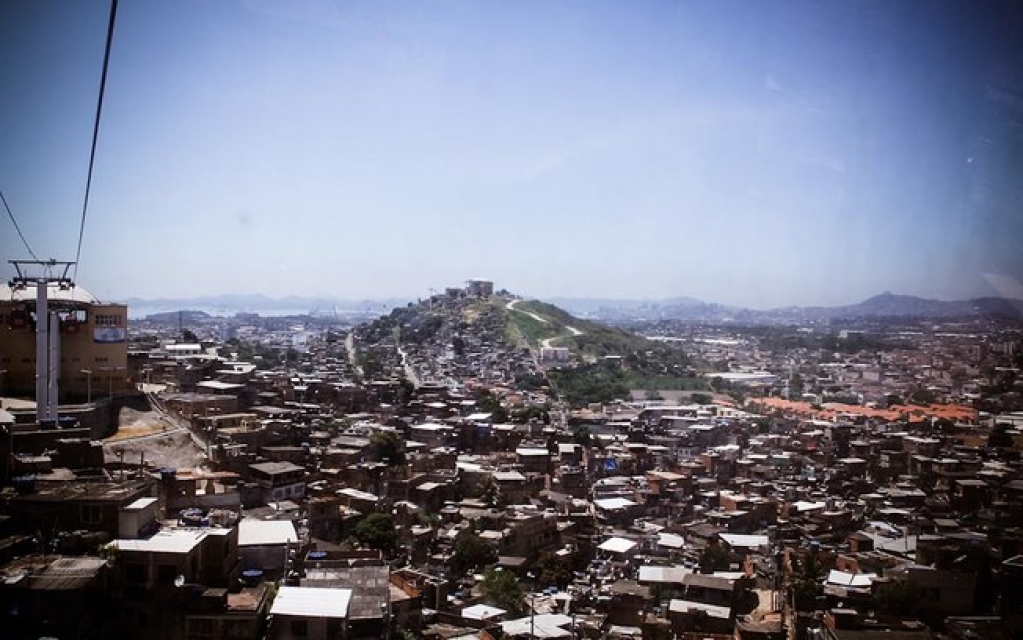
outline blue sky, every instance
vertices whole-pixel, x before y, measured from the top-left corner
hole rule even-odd
[[[368,297],[413,296],[482,275],[521,295],[656,298],[681,295],[753,307],[854,302],[885,290],[943,298],[991,295],[1023,276],[1023,16],[1006,3],[886,1],[473,2],[187,1],[123,2],[119,8],[78,283],[104,298],[250,293]],[[0,3],[0,185],[36,254],[63,259],[74,257],[109,7],[106,2],[13,2]],[[28,257],[5,215],[0,221],[0,258]]]

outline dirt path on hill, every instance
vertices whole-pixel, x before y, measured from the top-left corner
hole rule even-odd
[[[119,414],[119,426],[116,434],[102,441],[105,462],[111,463],[122,460],[126,463],[136,465],[144,459],[147,466],[182,468],[190,468],[204,465],[207,460],[204,452],[194,441],[182,421],[157,411],[139,412],[125,406]]]

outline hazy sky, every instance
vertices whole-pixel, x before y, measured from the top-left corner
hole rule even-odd
[[[996,294],[986,273],[1010,282],[1023,276],[1023,12],[1021,2],[818,1],[528,2],[134,1],[120,3],[78,283],[105,299],[229,293],[312,294],[345,297],[416,296],[478,276],[528,296],[691,297],[746,306],[851,303],[885,290],[945,298]],[[74,258],[109,8],[108,2],[0,2],[0,186],[38,255]],[[4,259],[28,257],[5,213],[0,213],[0,257]]]

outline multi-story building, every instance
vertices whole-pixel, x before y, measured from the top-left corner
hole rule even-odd
[[[478,297],[489,297],[493,295],[494,291],[494,284],[492,281],[480,279],[471,279],[466,282],[466,292],[469,296]]]
[[[54,283],[47,286],[48,308],[59,332],[56,341],[56,353],[50,348],[50,358],[59,358],[59,366],[56,371],[60,402],[80,401],[125,390],[127,377],[127,306],[123,304],[103,303],[82,287],[63,287]],[[0,394],[31,397],[35,395],[37,366],[37,286],[33,284],[14,288],[6,284],[0,284],[0,370],[4,371],[0,384]]]
[[[261,490],[262,500],[266,504],[283,500],[301,499],[305,494],[305,468],[290,462],[265,462],[248,465],[250,478],[257,483]]]

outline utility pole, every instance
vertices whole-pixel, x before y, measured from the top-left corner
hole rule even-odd
[[[92,393],[91,379],[92,373],[92,369],[82,369],[81,372],[87,376],[87,404],[91,405]]]
[[[49,302],[49,288],[54,285],[63,290],[73,289],[74,283],[67,275],[75,262],[51,260],[10,260],[17,274],[10,282],[11,291],[26,290],[31,285],[35,286],[36,300],[35,311],[36,351],[36,412],[38,421],[57,421],[58,414],[60,363],[60,327],[61,319],[57,311],[51,312]],[[35,278],[28,275],[29,268],[37,268],[40,273]]]
[[[532,588],[536,585],[531,584],[530,595],[530,640],[535,639],[535,629],[534,625],[535,621],[535,588]],[[535,577],[534,572],[528,572],[527,575],[532,581]]]

